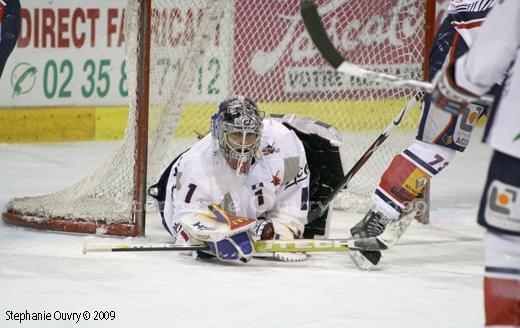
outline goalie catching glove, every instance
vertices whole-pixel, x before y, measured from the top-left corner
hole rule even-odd
[[[248,262],[253,255],[254,251],[253,240],[268,240],[273,239],[288,240],[301,238],[303,227],[299,220],[290,216],[281,214],[264,219],[260,219],[256,220],[242,217],[238,217],[226,212],[216,205],[209,205],[208,211],[194,215],[185,216],[181,219],[183,230],[189,236],[185,241],[198,241],[207,243],[210,249],[207,252],[221,260],[230,261],[240,261],[244,263]],[[263,257],[271,257],[283,261],[302,261],[307,259],[307,254],[303,253],[270,253],[268,254],[254,254]]]
[[[189,234],[190,238],[207,243],[210,249],[209,252],[220,260],[248,262],[252,257],[254,250],[253,242],[249,232],[255,224],[257,220],[246,218],[238,217],[224,211],[219,207],[215,205],[208,205],[208,211],[194,216],[190,215],[181,219],[183,229]]]

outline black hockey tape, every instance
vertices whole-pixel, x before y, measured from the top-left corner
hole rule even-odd
[[[328,37],[316,7],[314,1],[310,0],[303,0],[301,3],[301,15],[305,26],[312,40],[316,47],[329,64],[335,68],[338,68],[344,60],[341,54],[336,49]]]

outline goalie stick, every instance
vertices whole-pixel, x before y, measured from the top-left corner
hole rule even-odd
[[[329,196],[310,213],[308,219],[311,222],[322,215],[328,206],[343,189],[347,188],[348,184],[353,177],[378,149],[388,137],[393,130],[400,124],[405,116],[416,106],[417,102],[422,101],[423,95],[422,91],[412,97],[395,118],[385,129],[369,147],[365,152],[331,192]],[[301,14],[306,28],[313,42],[326,60],[339,72],[347,73],[338,68],[343,64],[356,67],[356,72],[362,71],[367,72],[371,71],[364,70],[357,66],[346,62],[332,44],[327,35],[322,23],[316,7],[313,1],[309,0],[303,0],[301,4]],[[413,81],[422,85],[426,82]],[[381,73],[370,72],[376,74]],[[383,75],[392,76],[387,74]]]
[[[341,190],[347,187],[349,181],[361,168],[388,137],[395,127],[400,124],[409,111],[416,106],[417,102],[422,101],[423,96],[423,92],[430,92],[434,88],[430,83],[403,79],[388,74],[375,72],[367,70],[346,61],[336,49],[333,45],[328,37],[314,2],[310,0],[303,0],[301,4],[301,13],[304,24],[312,40],[316,47],[329,64],[334,67],[336,71],[370,80],[389,83],[397,87],[410,88],[423,90],[412,97],[397,116],[378,137],[366,151],[347,174],[336,189],[332,191],[330,196],[324,203],[322,208],[326,208],[327,204],[334,199]],[[394,245],[400,238],[411,222],[413,215],[409,214],[403,218],[390,224],[385,234],[379,239],[374,237],[368,238],[384,244],[385,249]],[[380,257],[367,259],[357,252],[349,252],[349,254],[356,265],[363,270],[368,270],[379,263]]]
[[[405,116],[416,106],[417,102],[422,100],[422,93],[419,93],[410,99],[400,112],[394,119],[376,139],[341,180],[335,189],[333,189],[327,199],[326,199],[309,214],[309,222],[311,222],[322,215],[327,208],[328,204],[333,201],[336,196],[344,189],[347,188],[348,184],[353,177],[363,166],[385,141],[393,130],[400,124]]]
[[[337,72],[373,81],[386,83],[398,88],[404,88],[417,89],[430,94],[434,88],[432,84],[427,82],[418,81],[411,79],[404,79],[394,75],[368,70],[347,61],[343,57],[334,46],[328,37],[315,4],[313,0],[303,0],[301,3],[301,15],[305,26],[315,46],[330,65],[334,67]],[[485,104],[491,104],[494,98],[490,96],[482,96],[479,101]]]
[[[263,240],[254,242],[255,253],[290,252],[332,252],[358,250],[366,250],[373,251],[386,249],[386,246],[377,240],[371,238],[353,239],[325,239],[321,240],[311,239],[281,240]],[[145,251],[178,251],[201,250],[199,251],[210,250],[206,244],[198,245],[153,244],[132,244],[104,245],[96,244],[92,245],[85,243],[83,249],[84,254],[91,252],[122,252]]]

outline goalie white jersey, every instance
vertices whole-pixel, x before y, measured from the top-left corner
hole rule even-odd
[[[482,30],[468,54],[460,58],[456,63],[455,75],[457,84],[463,88],[478,95],[486,94],[494,83],[501,82],[504,78],[502,94],[496,107],[492,112],[487,129],[486,142],[496,150],[520,159],[520,110],[518,106],[520,102],[520,65],[520,1],[510,0],[497,5],[486,20],[485,24],[491,27]],[[515,23],[504,27],[503,20]]]
[[[238,216],[256,219],[260,217],[275,219],[280,216],[290,216],[300,223],[298,228],[302,231],[304,225],[307,221],[309,189],[309,173],[303,145],[295,134],[280,123],[270,119],[264,119],[263,130],[260,146],[261,156],[248,174],[237,175],[235,170],[231,169],[212,139],[211,135],[206,136],[185,153],[180,156],[173,165],[168,179],[164,207],[164,224],[175,239],[181,228],[181,219],[185,216],[191,216],[207,211],[207,205],[218,204],[226,211]]]

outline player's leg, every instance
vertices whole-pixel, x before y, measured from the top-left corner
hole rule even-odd
[[[481,201],[478,218],[480,224],[488,229],[485,240],[485,264],[484,295],[486,319],[486,326],[501,326],[516,327],[520,326],[520,179],[520,159],[509,156],[499,152],[495,152],[491,161],[486,184]]]
[[[15,46],[17,41],[20,29],[20,9],[21,11],[19,0],[11,0],[7,2],[7,6],[3,9],[3,13],[0,14],[0,20],[1,24],[0,33],[0,77],[1,77],[7,60]]]
[[[376,237],[382,234],[388,224],[402,218],[410,203],[415,199],[421,196],[430,179],[448,165],[458,151],[463,152],[467,144],[474,126],[484,110],[483,106],[470,105],[470,111],[465,115],[457,116],[451,115],[431,106],[429,96],[425,94],[417,139],[412,145],[396,156],[382,176],[380,183],[372,197],[373,206],[361,221],[356,224],[351,230],[352,236],[356,238]],[[466,52],[468,48],[464,41],[451,25],[451,20],[449,16],[438,29],[429,58],[429,65],[430,77],[434,76],[442,67],[446,60],[454,60]],[[364,253],[364,255],[378,258],[381,254]]]
[[[410,147],[395,157],[382,176],[380,183],[372,198],[374,210],[370,211],[351,231],[354,237],[365,237],[379,234],[390,221],[398,219],[401,215],[407,203],[417,196],[417,191],[407,191],[403,185],[411,178],[410,174],[414,173],[416,178],[428,179],[435,174],[430,169],[429,160],[423,160],[420,156],[440,150],[440,146],[431,146],[427,143],[434,139],[433,134],[440,134],[438,130],[434,131],[433,126],[442,126],[441,122],[446,117],[437,117],[435,107],[430,111],[430,103],[428,95],[425,94],[417,141]],[[428,59],[430,76],[434,76],[436,72],[440,69],[451,51],[455,55],[463,52],[463,45],[453,46],[453,42],[458,42],[457,32],[451,25],[451,20],[448,16],[442,23],[434,39],[432,48]],[[452,151],[447,150],[443,157],[451,157]],[[461,48],[458,52],[454,52],[457,48]],[[425,139],[425,129],[428,132]],[[373,231],[369,232],[369,226]],[[438,141],[443,141],[440,137]],[[449,122],[449,118],[445,124]]]

